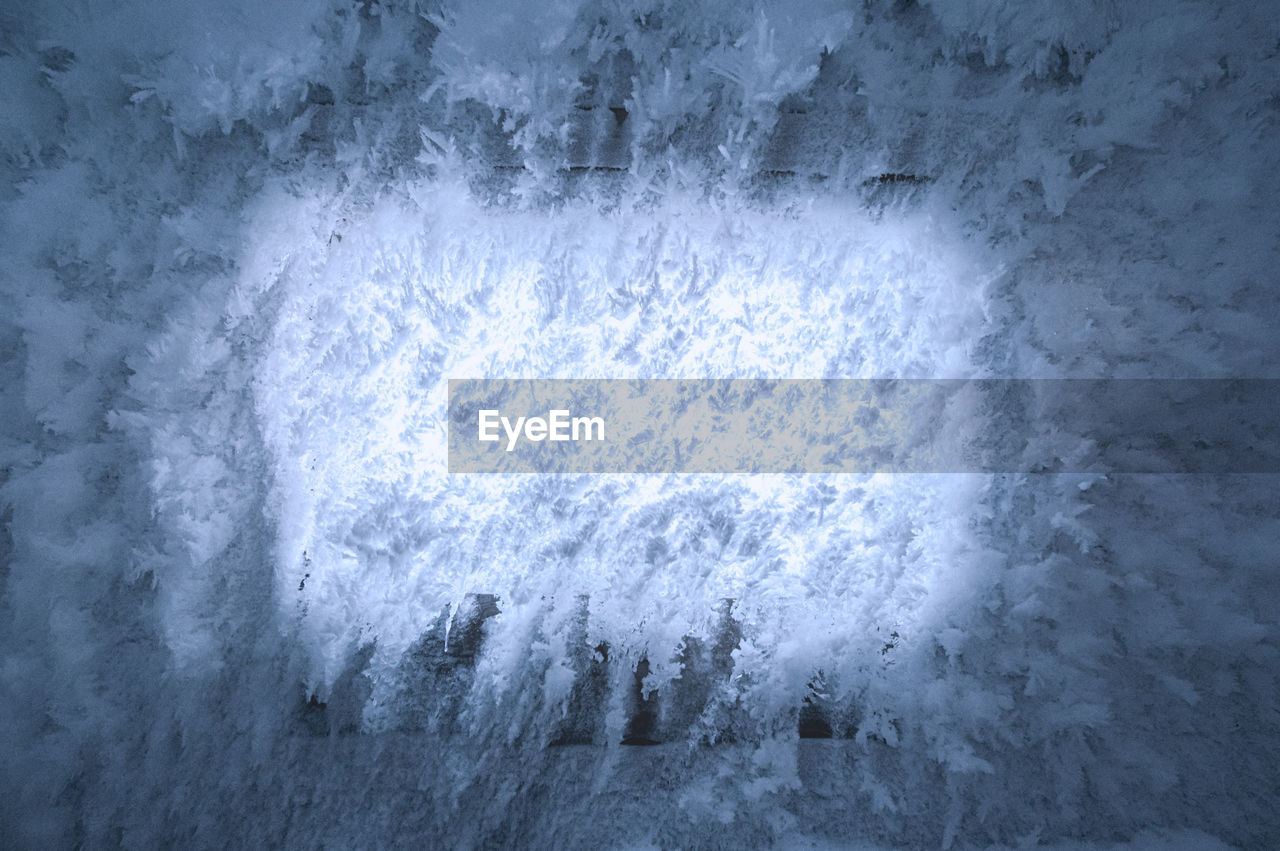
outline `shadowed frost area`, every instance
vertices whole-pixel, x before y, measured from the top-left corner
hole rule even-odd
[[[852,847],[1267,848],[1280,844],[1276,811],[1280,506],[1275,476],[1249,467],[1144,467],[1163,445],[1099,445],[1073,396],[1049,416],[1003,384],[985,388],[963,420],[994,465],[960,473],[467,475],[448,469],[449,379],[1277,379],[1280,16],[1265,3],[1085,4],[556,2],[530,9],[500,2],[66,3],[0,9],[0,837],[15,847]],[[1117,422],[1140,421],[1120,392],[1098,384]],[[1271,435],[1239,428],[1232,437],[1272,459]],[[1215,418],[1189,405],[1182,449]]]

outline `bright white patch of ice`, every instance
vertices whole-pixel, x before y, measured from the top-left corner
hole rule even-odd
[[[803,655],[834,639],[805,624],[860,615],[857,632],[913,618],[926,582],[947,583],[943,548],[955,551],[966,537],[941,535],[973,506],[974,482],[852,477],[602,477],[547,481],[445,474],[445,384],[449,377],[955,377],[972,374],[968,348],[984,325],[984,291],[991,276],[960,238],[925,213],[876,221],[852,203],[824,202],[765,212],[735,200],[706,201],[675,193],[650,206],[624,204],[606,216],[584,201],[545,214],[484,209],[466,195],[423,186],[338,217],[325,205],[284,197],[262,207],[249,232],[260,235],[239,294],[270,291],[275,328],[254,380],[256,404],[271,451],[279,538],[276,584],[282,606],[298,605],[316,661],[314,687],[325,688],[356,643],[377,637],[380,660],[393,661],[442,609],[470,592],[496,593],[510,607],[553,595],[591,594],[601,633],[622,644],[655,642],[669,652],[686,631],[702,629],[719,599],[731,597],[768,627],[756,640]],[[891,567],[874,554],[889,543],[916,549],[911,559]],[[717,535],[709,526],[718,516],[729,525]]]

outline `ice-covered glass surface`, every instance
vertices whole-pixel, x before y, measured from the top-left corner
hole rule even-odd
[[[1062,423],[1028,421],[1029,450],[1062,461],[1035,475],[463,477],[445,471],[445,391],[448,378],[1276,378],[1279,17],[1267,4],[675,3],[496,3],[64,3],[0,10],[0,684],[0,834],[17,847],[433,846],[466,847],[969,846],[1080,842],[1193,847],[1276,845],[1276,547],[1280,526],[1273,475],[1068,475],[1091,447]]]

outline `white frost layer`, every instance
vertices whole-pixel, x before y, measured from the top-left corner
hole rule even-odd
[[[0,578],[0,836],[28,847],[415,843],[444,834],[474,846],[543,837],[675,845],[770,843],[808,835],[922,845],[1134,837],[1276,846],[1277,507],[1269,478],[816,479],[451,482],[440,474],[440,380],[450,374],[1171,376],[1276,374],[1279,17],[1268,3],[1079,4],[557,3],[533,17],[502,4],[132,3],[51,2],[0,11]],[[734,683],[715,698],[747,713],[741,744],[689,753],[657,783],[633,748],[550,760],[543,749],[569,692],[575,595],[594,597],[589,638],[615,648],[608,739],[620,738],[626,667],[648,652],[652,687],[674,688],[676,644],[712,629],[709,605],[734,595],[745,630]],[[377,638],[368,728],[397,714],[396,651],[469,590],[503,597],[458,720],[469,734],[448,743],[369,735],[311,741],[297,734],[308,697],[330,695],[355,644]],[[821,772],[795,739],[795,714],[815,664],[859,719],[859,737]],[[627,111],[619,176],[566,177],[583,108]],[[881,174],[914,174],[914,186],[867,191]],[[881,639],[892,629],[903,639],[887,666]]]
[[[805,477],[598,477],[559,481],[451,476],[445,474],[445,387],[448,377],[818,377],[961,376],[973,371],[966,351],[982,322],[986,274],[962,243],[924,215],[877,223],[851,204],[816,203],[768,214],[731,201],[714,204],[682,197],[602,215],[594,204],[578,202],[551,213],[485,211],[465,195],[422,186],[336,221],[327,206],[284,199],[261,212],[250,231],[263,236],[249,256],[272,255],[267,280],[246,283],[274,291],[276,320],[268,351],[255,375],[255,403],[272,453],[279,529],[277,586],[282,607],[305,606],[305,629],[317,655],[317,689],[332,681],[355,642],[378,639],[379,653],[394,661],[442,609],[470,592],[496,593],[507,605],[524,605],[552,595],[591,594],[602,638],[646,644],[650,630],[668,649],[727,597],[772,623],[773,640],[803,641],[799,621],[779,613],[784,601],[822,596],[808,605],[860,621],[859,631],[916,616],[901,581],[923,582],[907,564],[870,571],[866,558],[908,527],[933,535],[972,507],[974,483]],[[278,222],[297,222],[310,213],[319,217],[302,241],[280,240]],[[868,499],[896,518],[882,524],[865,516]],[[717,516],[727,526],[715,544],[707,540]],[[941,559],[918,539],[920,563]]]

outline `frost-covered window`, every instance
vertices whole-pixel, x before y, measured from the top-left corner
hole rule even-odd
[[[1024,384],[974,401],[975,440],[1022,472],[476,475],[448,470],[449,379],[1277,379],[1280,18],[1269,4],[1204,0],[1158,5],[797,0],[516,4],[363,0],[53,2],[0,10],[0,836],[12,847],[971,847],[1123,842],[1138,847],[1277,847],[1277,570],[1276,432],[1177,399],[1194,435],[1156,421],[1144,445],[1103,446]],[[1167,462],[1163,438],[1211,459],[1195,469]],[[1218,466],[1227,440],[1250,448]],[[1124,415],[1144,421],[1141,392]]]

